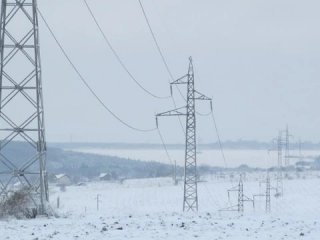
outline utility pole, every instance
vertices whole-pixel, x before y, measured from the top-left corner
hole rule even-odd
[[[178,184],[177,177],[177,168],[176,159],[174,162],[174,169],[173,174],[174,176],[173,177],[174,185],[177,185]]]
[[[45,206],[49,199],[46,166],[46,150],[44,116],[41,71],[39,37],[38,17],[37,10],[37,0],[2,0],[1,9],[0,46],[0,139],[0,197],[5,200],[8,196],[13,184],[20,184],[21,188],[27,189],[29,194],[30,200],[38,210],[40,214],[44,214],[46,209]],[[17,145],[17,141],[25,146],[30,154],[14,158],[10,152],[10,148]]]
[[[96,201],[96,206],[98,212],[100,208],[100,194],[97,194]]]
[[[184,179],[184,190],[183,207],[183,211],[198,211],[198,205],[197,182],[197,174],[196,137],[196,105],[195,107],[196,100],[205,100],[212,101],[212,99],[207,97],[199,92],[195,90],[194,73],[192,58],[190,56],[189,61],[189,66],[188,73],[182,77],[175,81],[170,84],[171,90],[172,93],[172,85],[187,85],[187,105],[183,107],[162,113],[156,115],[156,120],[158,117],[169,116],[186,116],[185,149],[185,156]]]
[[[299,139],[299,161],[302,161],[302,146],[301,139]]]

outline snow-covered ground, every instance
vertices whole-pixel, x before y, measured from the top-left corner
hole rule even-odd
[[[51,186],[51,206],[56,209],[57,197],[60,197],[60,208],[56,210],[60,217],[56,218],[38,218],[34,220],[0,220],[0,239],[23,240],[34,240],[55,239],[60,240],[83,239],[88,240],[111,239],[184,239],[232,239],[236,240],[247,239],[319,239],[320,234],[320,173],[313,173],[313,175],[284,181],[284,196],[280,198],[271,197],[271,213],[265,213],[265,197],[257,198],[255,210],[250,202],[246,202],[243,217],[237,212],[221,212],[220,209],[236,204],[236,193],[232,194],[229,201],[226,190],[237,184],[236,180],[232,181],[208,176],[204,182],[199,183],[199,213],[182,213],[182,184],[174,186],[170,178],[131,180],[127,180],[123,184],[102,182],[88,183],[84,186],[69,186],[64,193],[57,186]],[[253,175],[247,175],[244,184],[244,192],[249,198],[254,194],[264,193],[265,185],[257,180],[266,178],[263,173]],[[98,211],[97,209],[97,195],[100,199]]]

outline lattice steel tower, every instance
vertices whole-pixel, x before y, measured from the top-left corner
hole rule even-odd
[[[195,100],[206,100],[211,101],[211,98],[209,98],[195,90],[194,76],[194,72],[192,59],[190,56],[189,61],[189,66],[188,73],[182,77],[175,81],[171,83],[171,87],[173,85],[187,84],[187,105],[184,107],[175,109],[167,112],[161,113],[156,115],[157,117],[168,116],[186,116],[186,122],[185,155],[185,161],[184,188],[183,211],[198,211],[197,177],[198,178],[197,170],[196,137],[196,119]],[[185,109],[186,112],[182,111]]]
[[[282,158],[283,144],[282,131],[279,131],[279,133],[277,141],[278,159],[277,173],[276,180],[276,187],[277,195],[278,197],[283,195],[283,162]]]
[[[36,0],[2,0],[1,11],[0,46],[1,47],[0,86],[0,132],[1,136],[0,153],[0,185],[1,189],[0,196],[2,201],[16,190],[23,188],[29,193],[30,201],[40,213],[44,213],[46,204],[48,200],[48,190],[46,168],[46,150],[44,118],[42,87],[38,21]],[[22,153],[15,152],[13,147],[19,145]]]
[[[244,212],[244,197],[243,184],[242,175],[240,175],[240,178],[238,186],[238,212]]]
[[[269,172],[267,173],[266,184],[266,212],[269,213],[271,212],[271,188],[270,179]]]
[[[288,125],[286,126],[285,135],[285,165],[287,168],[290,164],[290,137],[292,137],[292,135],[290,135]]]

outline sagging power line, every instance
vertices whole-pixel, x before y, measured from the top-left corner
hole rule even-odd
[[[124,62],[111,43],[105,32],[102,28],[94,14],[91,8],[86,0],[83,0],[84,3],[89,13],[98,29],[102,36],[105,42],[123,69],[128,75],[144,92],[153,97],[159,99],[168,99],[172,97],[170,95],[166,96],[160,96],[153,93],[144,87],[136,78],[128,68]]]
[[[136,127],[130,124],[123,120],[108,107],[96,93],[85,78],[81,73],[77,67],[75,65],[71,59],[58,39],[50,26],[41,12],[39,8],[38,7],[38,11],[40,16],[48,30],[58,46],[60,50],[69,64],[78,76],[81,81],[101,106],[119,122],[123,125],[135,131],[142,132],[152,132],[157,130],[157,128],[153,128],[145,129]]]
[[[155,34],[148,17],[146,12],[141,1],[142,0],[137,0],[139,1],[139,5],[143,14],[145,20],[151,35],[156,47],[156,48],[167,71],[171,80],[172,81],[168,80],[168,82],[170,85],[171,86],[170,82],[175,80],[175,79],[170,69],[166,59],[161,48],[158,40],[157,39]],[[171,97],[173,104],[174,108],[177,108],[177,105],[174,97],[172,93],[172,88],[170,88],[171,90]],[[178,116],[179,123],[181,127],[183,134],[185,134],[185,132],[180,116]],[[176,86],[177,91],[178,89],[179,94],[185,102],[187,100],[182,93],[180,89]]]

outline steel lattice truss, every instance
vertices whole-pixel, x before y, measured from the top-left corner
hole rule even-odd
[[[189,61],[189,65],[188,74],[171,83],[171,85],[176,84],[187,84],[187,104],[185,107],[179,108],[169,111],[163,113],[157,114],[157,117],[168,116],[186,116],[186,128],[185,151],[185,163],[184,190],[183,211],[197,211],[198,209],[197,179],[198,178],[197,171],[197,158],[196,153],[197,149],[196,140],[196,115],[195,100],[206,100],[211,101],[211,98],[209,98],[195,90],[194,83],[194,71],[193,67],[192,58],[190,57]]]
[[[277,173],[276,180],[276,184],[277,196],[282,196],[283,194],[283,158],[282,159],[283,144],[284,144],[282,136],[282,131],[280,131],[279,134],[277,141],[278,159]]]
[[[31,201],[41,212],[45,212],[45,205],[48,200],[48,192],[46,168],[46,151],[44,118],[40,60],[37,4],[37,0],[2,0],[1,11],[0,46],[1,47],[0,82],[0,132],[1,136],[0,153],[0,196],[2,201],[13,192],[22,188],[27,189]],[[15,153],[13,147],[19,144],[24,154]]]
[[[270,177],[268,172],[266,182],[266,212],[269,213],[271,212],[271,190]]]

